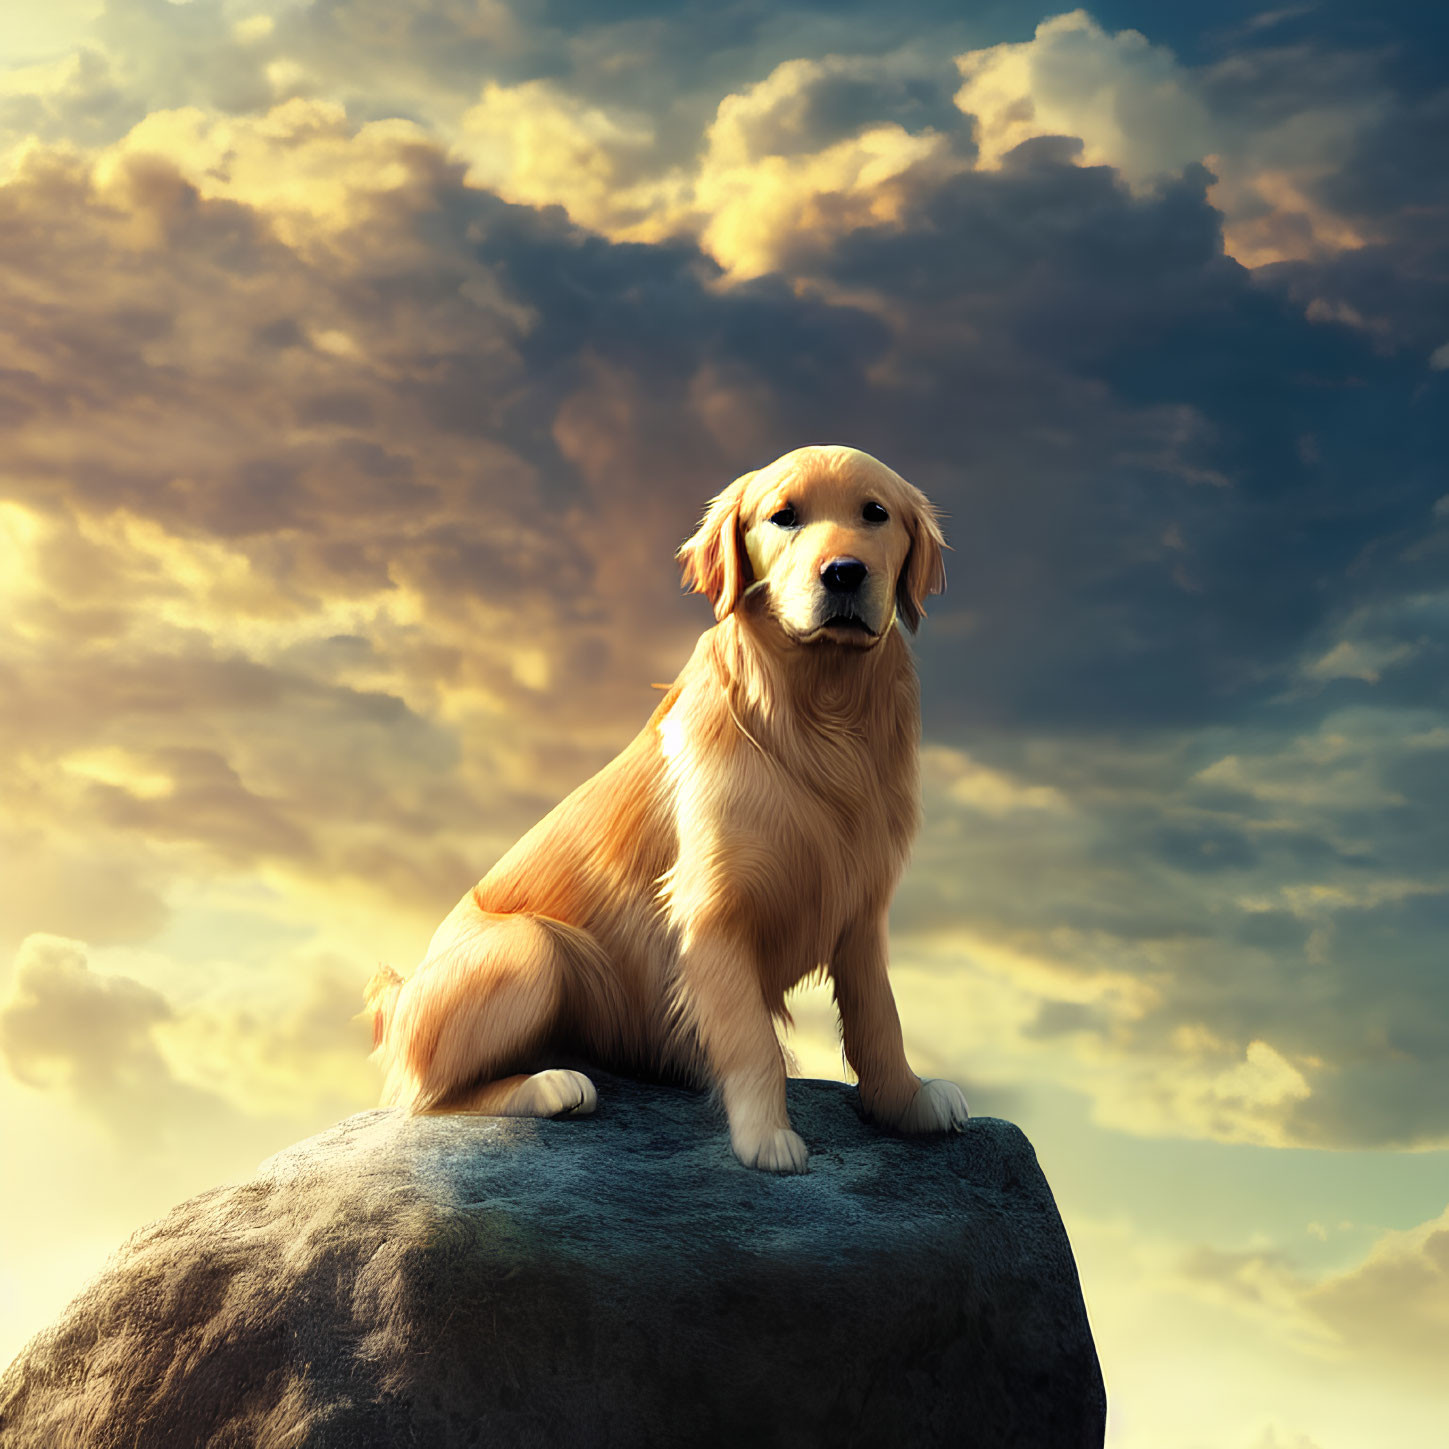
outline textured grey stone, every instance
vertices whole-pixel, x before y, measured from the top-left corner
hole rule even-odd
[[[903,1140],[861,1122],[854,1090],[834,1082],[792,1081],[791,1118],[813,1150],[808,1175],[782,1178],[742,1168],[707,1097],[597,1074],[601,1103],[595,1117],[563,1121],[404,1117],[391,1110],[364,1112],[266,1161],[252,1180],[201,1194],[135,1235],[52,1328],[33,1341],[0,1381],[0,1441],[6,1449],[178,1449],[553,1446],[979,1446],[983,1449],[1099,1449],[1105,1414],[1102,1382],[1068,1240],[1029,1143],[1013,1125],[980,1117],[958,1136]]]

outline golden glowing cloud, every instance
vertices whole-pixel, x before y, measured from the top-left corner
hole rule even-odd
[[[104,194],[126,193],[134,184],[135,167],[156,156],[175,166],[200,195],[238,201],[268,213],[283,240],[296,244],[313,226],[339,230],[366,217],[370,198],[404,189],[418,180],[418,154],[433,152],[434,140],[416,123],[396,118],[353,126],[342,105],[329,101],[298,98],[286,101],[265,114],[222,117],[194,107],[151,113],[97,159],[96,180]]]
[[[1280,120],[1246,129],[1234,115],[1214,112],[1208,105],[1203,76],[1182,67],[1170,51],[1131,29],[1109,34],[1083,9],[1041,21],[1031,41],[1006,43],[961,54],[956,61],[963,80],[955,104],[976,118],[981,166],[995,169],[1014,147],[1037,137],[1062,136],[1080,139],[1083,164],[1115,166],[1134,190],[1149,190],[1190,163],[1204,162],[1218,179],[1209,196],[1224,215],[1227,253],[1248,267],[1362,247],[1368,239],[1360,227],[1310,196],[1311,184],[1333,173],[1349,140],[1376,113],[1376,103],[1364,100],[1308,107]],[[1224,61],[1223,73],[1246,63]]]
[[[808,249],[855,227],[898,221],[909,192],[902,189],[907,180],[962,169],[963,163],[951,157],[946,138],[929,130],[914,135],[895,123],[869,123],[830,144],[811,146],[808,133],[797,142],[790,125],[811,90],[845,66],[845,62],[794,60],[779,65],[765,80],[743,92],[724,97],[706,134],[707,145],[692,187],[696,208],[702,218],[701,241],[734,279],[750,277],[780,266],[794,249]]]
[[[1000,818],[1022,810],[1064,813],[1070,810],[1070,803],[1062,792],[1051,786],[1026,784],[1004,772],[980,764],[962,751],[939,745],[927,745],[922,752],[923,777],[927,788],[941,788],[952,801],[988,816]]]
[[[877,68],[866,62],[830,58],[786,60],[761,82],[721,99],[696,161],[687,166],[659,166],[657,139],[649,122],[636,116],[584,104],[549,82],[532,81],[509,87],[490,84],[463,121],[460,145],[471,158],[469,180],[519,202],[561,205],[573,220],[618,240],[659,241],[673,235],[693,235],[735,281],[788,265],[791,252],[827,243],[850,228],[898,221],[908,196],[928,175],[941,176],[964,167],[943,136],[929,129],[913,134],[897,123],[862,119],[843,136],[824,138],[808,129],[811,93],[842,76],[870,75]]]
[[[575,222],[618,239],[654,240],[666,235],[682,204],[683,177],[678,172],[651,176],[656,140],[652,125],[643,118],[588,105],[550,82],[535,79],[511,87],[489,82],[478,102],[463,117],[459,144],[471,160],[467,181],[523,205],[561,205]]]
[[[1385,1373],[1398,1385],[1441,1386],[1444,1354],[1449,1351],[1449,1211],[1407,1230],[1384,1233],[1364,1258],[1347,1269],[1314,1278],[1280,1252],[1198,1249],[1182,1264],[1191,1289],[1271,1327],[1297,1347],[1319,1358],[1343,1364],[1372,1365],[1377,1373]]]

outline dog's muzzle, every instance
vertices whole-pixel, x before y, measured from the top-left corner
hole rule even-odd
[[[848,555],[828,560],[820,569],[819,576],[825,592],[823,616],[810,636],[817,637],[829,631],[836,636],[855,634],[864,642],[874,640],[878,635],[865,616],[863,589],[869,574],[868,565]]]

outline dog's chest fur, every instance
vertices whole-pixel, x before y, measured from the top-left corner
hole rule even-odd
[[[908,653],[900,640],[885,640],[877,657],[831,657],[815,676],[781,675],[722,640],[724,687],[687,688],[657,726],[677,828],[677,858],[664,883],[662,903],[685,941],[695,929],[737,926],[748,934],[771,994],[781,994],[830,959],[841,934],[853,921],[881,913],[890,899],[917,824],[917,693]]]

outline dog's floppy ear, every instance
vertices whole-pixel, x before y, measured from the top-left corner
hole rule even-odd
[[[936,509],[919,490],[910,487],[906,519],[912,542],[898,578],[896,601],[898,617],[913,634],[925,613],[924,602],[927,596],[943,593],[946,586],[943,551],[946,547]]]
[[[754,474],[750,473],[738,479],[713,499],[696,533],[676,553],[681,566],[683,583],[687,591],[705,593],[713,603],[716,619],[722,620],[733,611],[751,580],[740,524],[740,508],[746,486]]]

